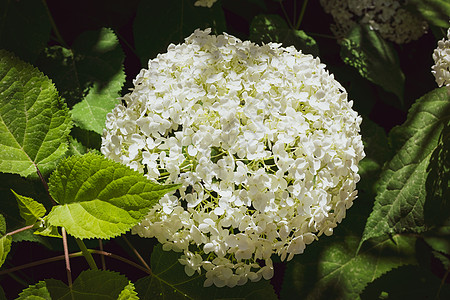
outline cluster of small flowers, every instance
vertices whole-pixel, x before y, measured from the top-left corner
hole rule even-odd
[[[450,92],[450,27],[447,32],[447,39],[443,39],[438,42],[438,47],[434,50],[433,55],[433,59],[435,63],[432,67],[432,72],[439,87],[446,85]]]
[[[407,43],[411,41],[420,38],[426,31],[428,27],[427,22],[404,9],[407,0],[319,0],[326,13],[331,13],[336,24],[332,24],[331,29],[336,37],[340,39],[345,38],[348,33],[357,23],[362,24],[368,24],[372,29],[378,31],[383,38],[399,44]]]
[[[217,0],[199,0],[194,3],[195,7],[196,6],[206,7],[211,8],[213,5]]]
[[[303,252],[306,246],[323,234],[331,235],[335,226],[342,221],[357,195],[358,163],[365,156],[359,129],[361,118],[354,110],[343,87],[325,69],[318,58],[303,54],[292,47],[284,48],[279,44],[271,43],[260,46],[226,34],[215,36],[208,30],[197,30],[181,44],[168,46],[168,51],[149,61],[149,69],[143,69],[134,81],[135,87],[107,117],[101,150],[104,155],[146,174],[148,178],[161,183],[181,183],[179,190],[162,197],[142,222],[133,228],[133,232],[143,237],[156,237],[163,245],[163,249],[183,252],[179,260],[188,275],[206,270],[206,285],[226,286],[230,287],[273,277],[272,253],[288,260]]]

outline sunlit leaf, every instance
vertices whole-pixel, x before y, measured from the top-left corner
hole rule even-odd
[[[9,235],[5,235],[6,233],[6,225],[5,218],[0,213],[0,267],[1,267],[6,259],[7,255],[9,252],[11,248],[12,237]]]
[[[28,0],[15,1],[5,0],[0,0],[0,14],[1,18],[0,27],[0,48],[8,50],[13,52],[22,59],[32,63],[45,46],[49,38],[51,27],[47,12],[42,1]]]
[[[288,25],[279,15],[258,15],[252,20],[250,28],[250,39],[254,42],[266,44],[270,42],[282,43],[284,47],[293,46],[298,50],[300,50],[304,53],[311,54],[315,56],[319,56],[319,50],[316,41],[301,30],[290,29]]]
[[[408,118],[404,124],[392,130],[390,136],[392,142],[398,149],[397,153],[387,165],[381,175],[378,186],[378,194],[372,213],[367,221],[362,241],[379,236],[404,232],[421,232],[426,229],[424,214],[424,206],[427,193],[425,186],[428,173],[427,169],[430,162],[430,157],[438,145],[439,137],[445,124],[450,120],[450,96],[445,88],[441,88],[432,91],[418,100],[409,111]]]
[[[139,222],[148,212],[151,207],[166,193],[175,189],[178,185],[161,185],[154,183],[141,174],[119,163],[114,162],[96,154],[88,154],[81,156],[73,156],[61,162],[51,176],[49,182],[49,191],[53,198],[60,205],[54,206],[46,218],[50,225],[65,227],[68,233],[81,239],[90,238],[99,238],[108,239],[124,233]]]
[[[35,223],[37,219],[42,217],[45,215],[46,211],[45,207],[40,203],[36,201],[29,197],[18,195],[15,191],[11,190],[16,198],[18,205],[21,217],[25,220],[25,225],[31,225]]]
[[[400,63],[396,52],[392,45],[380,37],[376,31],[370,29],[368,25],[364,26],[356,25],[349,33],[347,37],[342,40],[341,45],[341,57],[345,63],[357,69],[363,77],[384,88],[386,91],[394,93],[399,99],[402,106],[403,104],[403,98],[405,77],[400,67]]]
[[[8,52],[0,49],[0,172],[16,173],[25,176],[36,173],[37,166],[44,175],[48,173],[55,167],[58,160],[67,151],[67,138],[71,125],[71,120],[66,106],[59,97],[57,91],[51,81],[38,70],[32,66],[20,60]]]
[[[45,281],[41,281],[34,285],[31,285],[20,293],[18,298],[15,300],[25,300],[29,299],[38,300],[52,300],[52,299],[49,292],[48,293],[47,287]]]
[[[153,250],[151,258],[151,263],[152,275],[142,278],[135,283],[136,290],[140,299],[174,299],[172,300],[183,299],[207,300],[214,299],[256,299],[265,300],[278,299],[272,287],[268,281],[262,280],[256,283],[249,282],[242,286],[238,286],[231,288],[226,287],[218,288],[213,286],[205,288],[203,284],[205,280],[205,272],[201,276],[197,273],[190,277],[185,273],[184,268],[179,262],[180,254],[172,251],[163,251],[161,245],[157,245]]]
[[[139,300],[139,296],[138,298],[137,293],[135,290],[134,284],[130,282],[129,283],[122,291],[117,299],[120,300]]]
[[[147,67],[148,60],[155,58],[157,54],[166,52],[167,46],[171,43],[182,43],[184,39],[193,33],[195,29],[199,29],[212,28],[213,33],[220,34],[226,30],[224,11],[218,3],[209,8],[194,6],[195,0],[179,0],[177,1],[141,1],[138,8],[133,28],[136,50],[143,66]]]

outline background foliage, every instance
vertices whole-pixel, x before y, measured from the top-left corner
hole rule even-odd
[[[114,1],[0,0],[0,77],[0,299],[117,299],[446,299],[450,298],[450,204],[449,197],[450,97],[445,88],[438,89],[430,71],[433,63],[431,54],[449,26],[450,8],[446,0],[408,1],[408,9],[428,21],[430,28],[419,40],[402,45],[393,44],[365,26],[356,26],[342,42],[334,39],[329,28],[333,21],[330,15],[325,14],[318,1],[274,0],[220,0],[211,8],[194,7],[194,0],[148,1],[144,0]],[[117,97],[126,93],[141,68],[147,68],[147,60],[165,51],[169,43],[179,43],[195,29],[210,27],[218,34],[225,31],[242,39],[260,43],[279,42],[319,57],[347,90],[356,110],[363,116],[362,133],[367,156],[360,164],[359,197],[331,237],[322,238],[286,264],[275,260],[275,276],[270,282],[262,281],[235,288],[203,288],[204,275],[187,276],[177,260],[178,254],[164,251],[153,239],[141,239],[126,232],[145,214],[148,207],[174,186],[154,186],[130,170],[103,159],[98,153],[105,116],[118,102]],[[69,233],[68,250],[71,254],[73,285],[68,282],[62,253],[61,226]],[[102,207],[101,211],[115,213],[85,214],[93,207]],[[14,271],[17,267],[34,262],[46,263]],[[8,234],[25,226],[30,228],[14,235]],[[124,193],[124,186],[133,188]]]

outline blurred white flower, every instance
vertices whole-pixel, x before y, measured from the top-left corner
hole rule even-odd
[[[217,0],[199,0],[194,3],[195,7],[196,6],[206,7],[211,8],[213,5]]]
[[[439,87],[446,86],[450,92],[450,27],[447,32],[447,39],[443,39],[439,41],[437,47],[434,51],[432,56],[435,63],[432,67],[432,72]]]
[[[197,30],[182,44],[169,46],[167,52],[149,61],[149,69],[143,69],[134,81],[135,87],[108,116],[101,149],[105,156],[133,167],[153,180],[162,183],[181,183],[180,189],[161,198],[142,222],[133,228],[133,232],[143,237],[156,237],[163,245],[163,249],[183,252],[179,261],[183,264],[188,275],[206,270],[205,286],[233,286],[273,276],[272,254],[279,255],[283,261],[303,252],[306,246],[323,234],[330,235],[356,197],[358,163],[364,157],[363,144],[359,133],[361,118],[353,109],[344,89],[325,69],[318,59],[300,52],[293,47],[284,48],[272,43],[261,46],[226,34],[215,36],[208,30]],[[262,267],[257,262],[265,262]]]
[[[404,8],[408,0],[319,0],[322,6],[326,12],[332,15],[335,22],[330,28],[338,39],[345,38],[351,29],[357,24],[368,24],[372,29],[377,31],[384,38],[399,44],[407,43],[411,41],[420,38],[426,31],[428,27],[427,23],[419,17],[411,13]]]

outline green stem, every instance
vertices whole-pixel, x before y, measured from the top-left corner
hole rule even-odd
[[[42,2],[46,10],[50,23],[55,34],[58,42],[64,47],[67,48],[69,48],[60,34],[55,22],[51,14],[47,4],[46,1],[47,0],[42,0]]]
[[[12,236],[13,235],[21,232],[32,228],[35,224],[31,224],[33,225],[29,225],[22,228],[20,228],[11,232],[7,233],[6,235]]]
[[[94,270],[98,270],[98,268],[91,254],[87,248],[82,240],[78,238],[75,238],[75,240],[83,254],[91,269]]]
[[[280,5],[283,13],[288,23],[289,27],[293,29],[294,28],[292,23],[291,22],[289,17],[284,7],[284,5],[283,5],[281,0],[279,0]]]
[[[297,29],[297,31],[300,27],[300,25],[304,16],[306,9],[306,5],[307,7],[308,0],[304,0],[302,6],[300,14],[298,19],[297,22],[295,29]]]

